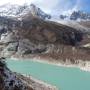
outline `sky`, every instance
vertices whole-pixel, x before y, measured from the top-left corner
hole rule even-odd
[[[87,12],[89,12],[90,14],[90,0],[0,0],[0,5],[7,4],[5,3],[17,4],[21,5],[25,3],[29,3],[27,4],[32,3],[33,3],[39,7],[44,11],[47,13],[51,13],[55,14],[55,15],[63,13],[61,14],[70,14],[72,11],[77,10],[81,10]]]

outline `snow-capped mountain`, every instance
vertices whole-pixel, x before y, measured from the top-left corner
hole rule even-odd
[[[84,20],[90,20],[90,14],[88,13],[87,13],[80,11],[75,11],[71,14],[70,19],[73,20],[81,19]]]
[[[73,11],[70,15],[66,16],[68,15],[60,15],[60,19],[66,20],[64,19],[72,20],[76,20],[74,21],[81,20],[90,20],[90,14],[82,11]]]
[[[10,17],[8,16],[16,17],[30,13],[34,16],[37,16],[43,19],[48,18],[48,19],[52,17],[41,10],[41,9],[37,7],[33,4],[27,5],[28,4],[20,5],[16,5],[6,4],[1,6],[0,7],[0,16],[5,16]]]

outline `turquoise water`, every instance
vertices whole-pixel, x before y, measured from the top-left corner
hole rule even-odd
[[[18,72],[22,74],[32,75],[32,76],[36,78],[44,81],[50,84],[57,86],[58,89],[59,87],[59,90],[90,90],[90,72],[86,72],[79,70],[81,69],[76,68],[72,68],[60,67],[52,65],[39,63],[37,62],[28,61],[28,60],[23,61],[7,60],[7,64],[10,69],[16,72]]]

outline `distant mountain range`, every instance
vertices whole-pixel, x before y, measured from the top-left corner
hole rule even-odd
[[[40,8],[33,4],[27,5],[29,4],[19,5],[6,4],[1,6],[0,7],[0,16],[11,17],[9,18],[14,17],[20,17],[26,15],[30,14],[28,15],[32,14],[34,16],[38,17],[42,19],[51,19],[51,17],[53,21],[54,16],[53,18],[53,14],[50,15],[41,10]],[[62,15],[64,14],[58,15],[58,20],[60,18],[62,20],[75,20],[73,21],[82,20],[90,20],[90,13],[88,13],[78,10],[80,11],[73,11],[71,14],[67,15]]]
[[[69,15],[60,15],[60,19],[66,20],[64,19],[72,20],[76,20],[74,21],[79,20],[90,20],[90,14],[88,13],[86,13],[82,11],[74,11]]]

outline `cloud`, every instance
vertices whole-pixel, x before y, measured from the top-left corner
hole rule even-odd
[[[67,13],[69,15],[70,14],[74,11],[76,11],[80,10],[81,3],[80,0],[76,0],[75,4],[73,4],[73,6],[69,8],[68,6],[67,9],[68,10],[66,10],[61,13],[66,15]]]

